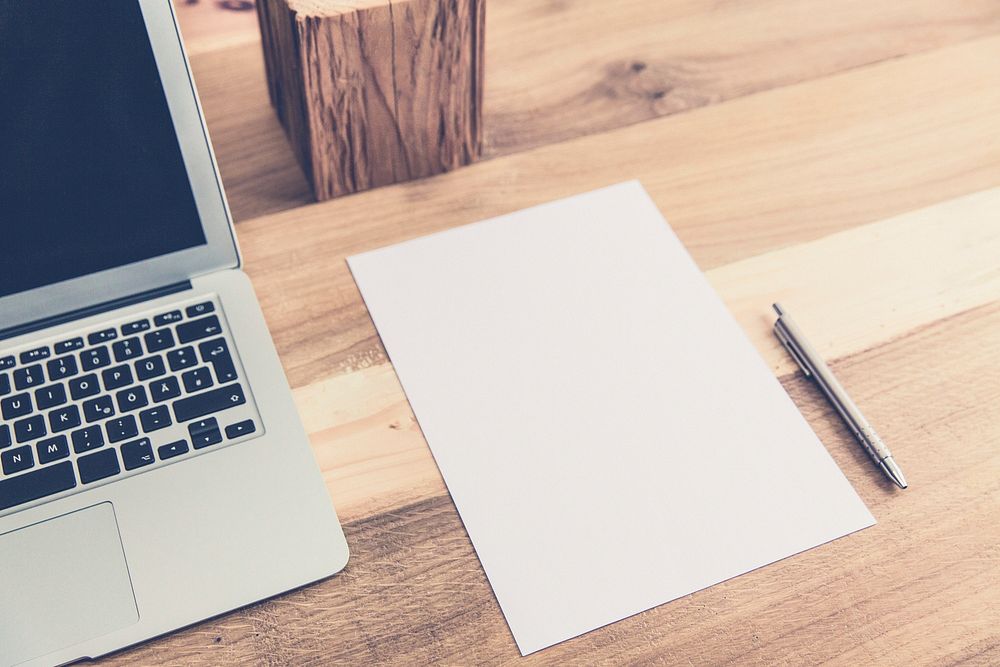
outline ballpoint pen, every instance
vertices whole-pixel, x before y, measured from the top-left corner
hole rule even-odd
[[[806,376],[814,380],[868,454],[890,480],[903,489],[907,488],[907,483],[900,468],[895,462],[890,451],[866,419],[823,360],[806,339],[794,321],[787,314],[778,303],[774,303],[773,307],[778,316],[774,326],[775,335],[793,358]]]

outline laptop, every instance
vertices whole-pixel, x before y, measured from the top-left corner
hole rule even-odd
[[[170,0],[92,0],[73,2],[0,0],[0,665],[55,665],[102,655],[331,575],[346,566],[348,547],[311,450],[250,281],[242,271],[234,231]]]

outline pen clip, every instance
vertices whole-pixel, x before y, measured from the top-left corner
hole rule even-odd
[[[780,317],[774,324],[774,331],[776,336],[797,364],[807,378],[811,378],[813,374],[796,348],[785,334],[782,328]]]

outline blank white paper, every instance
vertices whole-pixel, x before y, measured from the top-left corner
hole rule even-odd
[[[349,265],[522,654],[532,652],[874,524],[872,516],[637,181],[629,182],[351,257]]]

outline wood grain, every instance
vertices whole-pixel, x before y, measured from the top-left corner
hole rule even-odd
[[[393,183],[434,175],[471,163],[482,153],[483,59],[485,0],[428,0],[341,2],[330,0],[261,0],[258,7],[270,99],[318,200],[322,200]]]
[[[343,259],[349,254],[485,218],[638,176],[703,269],[818,237],[1000,183],[1000,147],[995,130],[1000,107],[1000,38],[988,38],[740,99],[728,103],[489,161],[432,179],[390,187],[247,222],[239,229],[248,271],[258,286],[267,318],[293,387],[382,361],[385,357]],[[774,116],[794,109],[780,125]]]
[[[818,0],[715,1],[695,0],[656,2],[629,0],[615,4],[613,11],[597,0],[558,1],[506,0],[490,4],[487,20],[484,114],[484,157],[507,155],[530,148],[715,104],[752,94],[1000,32],[1000,6],[993,0],[911,0],[904,3],[881,0],[845,0],[834,8]],[[312,197],[268,104],[260,47],[252,26],[244,37],[251,41],[223,49],[182,4],[178,6],[185,35],[201,30],[186,41],[197,51],[192,59],[235,218],[239,221],[307,203]],[[219,10],[220,32],[231,39],[232,23],[244,17]],[[664,155],[663,160],[686,159],[686,155]],[[217,123],[225,123],[226,132],[217,131]],[[788,120],[775,114],[773,124]]]
[[[579,664],[673,662],[689,664],[867,664],[896,665],[960,663],[988,665],[1000,661],[1000,609],[995,600],[1000,574],[1000,383],[982,381],[982,369],[1000,366],[1000,307],[991,303],[836,362],[833,367],[906,464],[912,490],[897,494],[883,482],[812,384],[799,376],[785,375],[781,381],[880,522],[875,527],[694,594],[521,660],[450,500],[442,495],[346,524],[353,555],[347,570],[333,579],[139,648],[107,663],[216,664],[220,662],[258,661],[270,664]]]
[[[621,3],[619,16],[594,2],[511,0],[490,4],[490,44],[486,114],[538,110],[510,117],[504,138],[486,136],[507,155],[449,174],[250,220],[238,226],[248,271],[255,282],[331,495],[345,522],[353,556],[346,572],[330,580],[217,619],[107,659],[104,664],[538,664],[1000,665],[1000,331],[1000,140],[995,130],[1000,111],[998,8],[995,2],[823,3],[805,1]],[[428,450],[342,261],[349,254],[632,177],[640,178],[877,519],[876,526],[521,659]],[[266,100],[259,60],[246,46],[203,51],[194,61],[214,129],[224,133],[220,160],[236,206],[246,216],[297,205],[290,150],[279,151],[280,126],[248,100]],[[884,482],[811,383],[797,374],[770,337],[766,308],[775,296],[787,302],[904,466],[912,488],[897,493]],[[686,113],[651,103],[647,93],[663,80],[676,80],[693,104]],[[645,63],[633,77],[622,64]],[[717,91],[698,102],[698,89]]]
[[[981,36],[1000,31],[1000,5],[989,0],[942,3],[937,0],[910,0],[906,2],[838,1],[835,6],[811,0],[740,0],[733,2],[619,0],[612,9],[600,2],[537,2],[528,0],[491,4],[486,124],[488,155],[505,154],[689,110]],[[531,66],[540,59],[546,67]]]
[[[797,368],[770,332],[774,318],[769,304],[777,299],[790,309],[825,358],[840,358],[884,344],[898,336],[995,301],[1000,293],[1000,187],[914,212],[749,258],[707,271],[710,280],[766,362],[782,377]],[[388,364],[382,364],[316,381],[295,390],[296,399],[331,494],[341,516],[350,521],[445,493],[445,488],[397,380]]]

